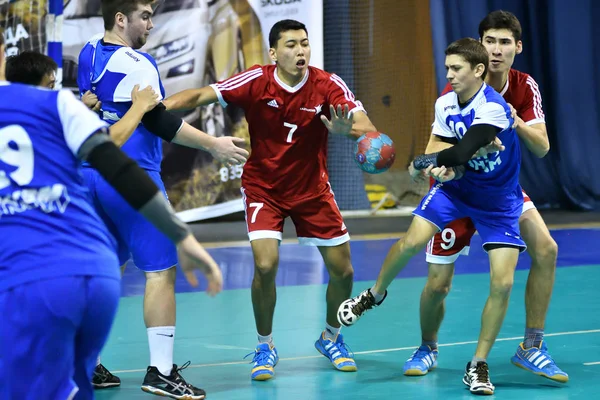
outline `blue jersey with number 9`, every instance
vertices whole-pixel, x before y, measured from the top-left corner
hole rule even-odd
[[[76,156],[82,143],[92,134],[108,126],[68,91],[54,91],[23,85],[0,82],[0,238],[0,291],[30,281],[65,275],[101,275],[118,278],[118,272],[114,240],[90,204],[88,191],[84,186],[79,171],[80,160]]]

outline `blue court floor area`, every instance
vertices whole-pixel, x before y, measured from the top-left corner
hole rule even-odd
[[[354,352],[359,372],[347,373],[334,370],[329,361],[315,350],[314,343],[324,327],[327,273],[317,249],[286,243],[282,244],[278,282],[278,296],[273,335],[281,359],[275,370],[275,378],[265,382],[250,381],[251,357],[243,359],[257,344],[249,289],[253,271],[252,257],[249,245],[211,248],[210,252],[221,265],[225,279],[225,291],[215,298],[189,289],[182,278],[177,284],[177,324],[175,346],[175,362],[180,365],[189,360],[192,364],[182,373],[189,382],[206,390],[208,399],[248,399],[265,400],[284,399],[453,399],[473,397],[461,382],[462,374],[475,349],[480,325],[480,316],[489,288],[489,277],[487,259],[477,235],[472,242],[471,255],[457,260],[454,285],[447,299],[446,317],[441,329],[439,367],[424,377],[406,377],[402,375],[402,365],[420,342],[419,315],[419,296],[424,284],[427,270],[423,255],[416,256],[391,287],[385,303],[364,317],[356,326],[342,330],[348,345]],[[500,336],[488,360],[496,394],[491,398],[506,399],[590,399],[600,398],[600,234],[600,229],[553,229],[553,236],[559,245],[559,259],[554,293],[546,324],[546,339],[550,352],[560,367],[570,374],[570,381],[563,386],[512,366],[510,359],[522,338],[524,329],[524,293],[530,260],[526,253],[520,259],[508,312]],[[133,399],[152,398],[139,389],[149,360],[147,338],[142,316],[143,274],[131,266],[123,278],[123,297],[110,339],[103,353],[103,364],[122,379],[122,387],[96,391],[97,399]],[[353,240],[351,245],[355,275],[354,294],[371,286],[389,247],[396,239]]]

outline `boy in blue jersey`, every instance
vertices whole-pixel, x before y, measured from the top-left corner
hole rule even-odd
[[[141,389],[150,393],[178,399],[201,399],[204,392],[186,382],[173,362],[176,311],[174,286],[177,257],[174,246],[166,238],[132,210],[96,172],[84,166],[83,170],[85,181],[93,196],[95,208],[118,242],[119,263],[124,264],[131,256],[135,265],[146,273],[146,286],[144,298],[144,319],[147,329],[150,354],[150,361]],[[89,91],[96,95],[101,104],[100,115],[105,121],[112,124],[123,116],[131,105],[130,90],[136,83],[142,87],[151,86],[163,99],[164,91],[155,61],[150,55],[136,50],[143,46],[153,26],[151,19],[153,11],[151,0],[103,0],[102,5],[105,33],[92,38],[82,49],[79,58],[78,84],[82,95]],[[166,192],[160,176],[160,166],[162,158],[162,140],[209,151],[215,159],[228,164],[244,163],[249,152],[235,145],[245,142],[242,138],[226,137],[214,138],[192,127],[167,111],[164,105],[160,104],[142,118],[142,123],[123,145],[123,151],[144,168],[161,190],[166,199]]]
[[[180,264],[190,284],[199,285],[193,270],[199,269],[208,277],[210,294],[221,291],[222,279],[218,266],[193,237],[188,227],[178,220],[159,189],[141,168],[114,145],[107,134],[107,124],[90,111],[68,91],[55,91],[6,82],[3,36],[0,31],[0,238],[0,310],[3,320],[0,326],[0,399],[90,399],[94,397],[91,381],[96,359],[108,336],[120,295],[120,283],[115,241],[91,205],[78,167],[84,159],[135,209],[147,218],[177,246]]]
[[[518,221],[523,207],[523,198],[518,181],[520,166],[520,149],[509,107],[502,97],[484,82],[489,62],[486,48],[475,39],[466,38],[451,43],[446,50],[447,77],[454,90],[436,100],[433,133],[449,146],[439,153],[419,155],[411,164],[411,174],[416,174],[425,169],[440,181],[427,194],[413,213],[415,215],[406,235],[393,246],[385,260],[375,285],[342,304],[338,314],[341,324],[351,325],[367,311],[381,304],[387,295],[387,288],[412,257],[418,253],[436,233],[453,219],[470,216],[483,239],[483,248],[489,255],[491,274],[490,294],[483,312],[480,336],[475,355],[467,365],[463,381],[474,394],[493,394],[495,388],[490,381],[486,359],[501,327],[507,308],[518,256],[526,247],[520,236]],[[479,151],[497,138],[502,142],[503,150],[475,157]]]

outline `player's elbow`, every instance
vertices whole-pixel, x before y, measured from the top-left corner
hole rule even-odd
[[[550,145],[549,142],[546,142],[541,145],[536,147],[533,151],[533,153],[537,156],[535,157],[541,158],[545,157],[548,153],[550,149]]]

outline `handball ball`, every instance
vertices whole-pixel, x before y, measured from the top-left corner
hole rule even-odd
[[[370,132],[363,135],[356,141],[355,156],[355,160],[361,169],[367,173],[374,174],[382,173],[390,168],[394,162],[395,158],[395,151],[394,144],[390,137],[385,134],[377,132]]]

